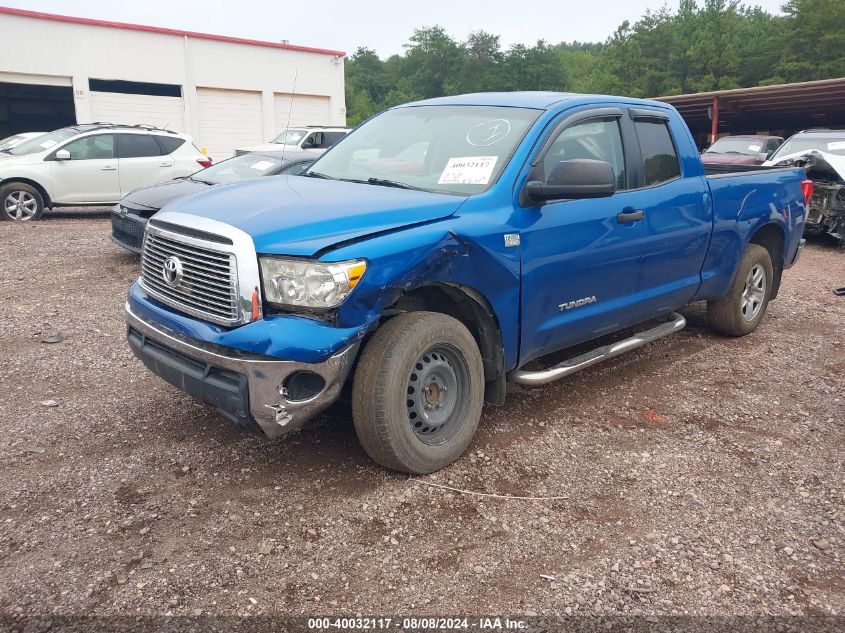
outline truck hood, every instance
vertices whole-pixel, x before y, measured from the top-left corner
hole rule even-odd
[[[166,211],[193,215],[229,224],[242,230],[251,236],[258,253],[310,256],[337,243],[413,224],[437,220],[454,214],[467,197],[297,176],[276,176],[240,183],[215,187],[169,204]]]
[[[119,202],[133,214],[148,218],[154,213],[169,203],[181,197],[207,190],[211,185],[203,182],[185,178],[139,188],[129,193]]]

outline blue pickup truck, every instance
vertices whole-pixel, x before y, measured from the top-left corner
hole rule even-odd
[[[503,404],[507,382],[542,385],[681,329],[686,323],[677,310],[692,301],[707,301],[709,322],[720,333],[738,337],[754,331],[777,292],[783,271],[798,259],[811,184],[800,169],[772,169],[707,175],[690,134],[676,110],[664,103],[616,97],[527,92],[453,96],[402,105],[372,117],[321,157],[304,175],[271,177],[199,193],[169,205],[147,224],[140,277],[130,290],[126,307],[129,346],[150,370],[168,382],[211,405],[236,424],[271,439],[291,431],[336,400],[350,382],[352,416],[360,442],[373,460],[389,468],[412,473],[433,472],[456,460],[471,442],[485,404]],[[578,345],[579,352],[563,362],[544,363],[544,357]]]

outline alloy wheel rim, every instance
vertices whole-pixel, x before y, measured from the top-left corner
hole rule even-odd
[[[469,370],[466,361],[457,350],[447,345],[435,345],[420,355],[411,370],[407,383],[406,403],[409,425],[418,439],[427,445],[442,445],[454,437],[459,430],[468,405],[467,385]]]
[[[20,221],[30,220],[37,213],[37,202],[32,194],[26,191],[20,190],[10,192],[6,197],[4,203],[4,211],[7,217],[13,220]]]
[[[742,316],[745,321],[753,321],[759,314],[762,309],[766,291],[766,269],[760,264],[755,264],[747,274],[741,298],[741,312]]]

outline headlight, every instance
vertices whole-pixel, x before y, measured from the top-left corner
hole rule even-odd
[[[311,260],[264,257],[259,259],[261,270],[265,297],[270,303],[285,307],[300,307],[316,309],[326,309],[336,307],[345,299],[358,283],[366,270],[366,262],[361,260],[327,263]]]

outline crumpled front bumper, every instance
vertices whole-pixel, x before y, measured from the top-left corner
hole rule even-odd
[[[319,364],[283,360],[203,342],[169,330],[136,314],[127,302],[126,317],[128,342],[135,355],[155,374],[193,396],[210,404],[235,423],[270,438],[275,438],[295,429],[336,400],[355,360],[360,342],[352,343]],[[320,377],[324,384],[317,394],[300,400],[291,400],[285,388],[286,380],[295,372],[309,372]]]

